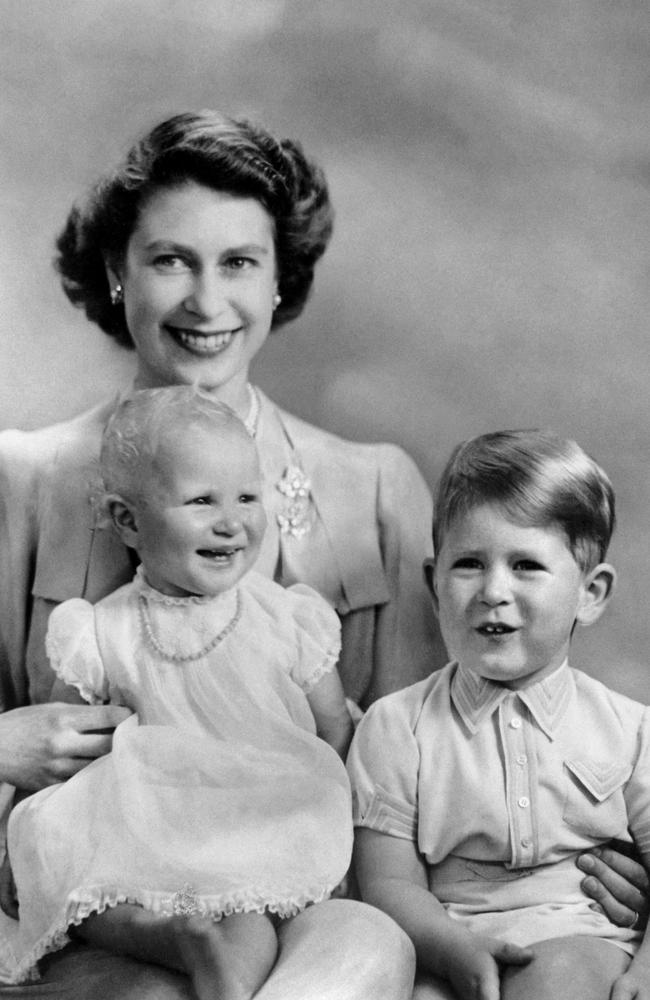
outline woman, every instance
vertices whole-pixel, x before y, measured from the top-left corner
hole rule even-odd
[[[312,585],[336,608],[342,620],[343,650],[340,668],[347,694],[362,704],[422,677],[445,658],[430,627],[420,566],[430,547],[430,495],[414,465],[400,449],[387,445],[358,445],[338,439],[280,410],[248,381],[249,365],[272,330],[299,315],[310,291],[315,263],[328,245],[332,215],[324,177],[296,145],[246,123],[206,112],[176,116],[155,128],[130,150],[124,165],[98,185],[84,206],[74,208],[59,241],[59,267],[67,295],[104,331],[136,352],[135,388],[196,382],[232,407],[246,421],[261,454],[269,530],[256,568],[285,585],[298,581]],[[123,709],[38,705],[50,696],[51,677],[43,642],[49,612],[62,600],[80,596],[94,602],[131,578],[135,568],[116,534],[93,515],[94,470],[101,432],[116,402],[112,400],[71,421],[34,433],[6,432],[0,436],[0,549],[3,571],[0,595],[0,679],[5,716],[0,717],[0,776],[12,784],[31,790],[64,778],[110,748],[110,728],[123,719]],[[409,944],[376,914],[350,901],[321,903],[283,926],[279,966],[258,997],[330,997],[403,996],[413,966]],[[186,983],[138,965],[143,981],[134,986],[134,972],[79,948],[51,961],[43,982],[70,983],[70,996],[165,996],[187,996]],[[101,983],[83,977],[96,976],[101,965],[107,970]]]

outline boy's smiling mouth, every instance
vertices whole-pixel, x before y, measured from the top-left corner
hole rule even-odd
[[[516,631],[515,627],[502,623],[486,623],[477,627],[476,631],[483,635],[492,636],[497,636],[510,634]]]

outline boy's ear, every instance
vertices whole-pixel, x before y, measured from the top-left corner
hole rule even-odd
[[[576,618],[577,623],[586,626],[591,624],[598,620],[610,600],[615,586],[616,576],[614,568],[606,563],[599,564],[587,574],[583,583],[583,593]]]
[[[423,563],[423,571],[426,584],[431,596],[436,614],[438,614],[438,601],[435,582],[435,557],[427,557]]]
[[[137,548],[138,538],[138,532],[136,512],[133,505],[118,494],[108,494],[103,500],[103,507],[124,544],[132,548]]]

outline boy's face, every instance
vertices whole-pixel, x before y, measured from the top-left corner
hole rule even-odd
[[[441,628],[450,656],[480,676],[516,689],[553,672],[567,657],[573,625],[577,620],[586,624],[598,617],[611,589],[613,570],[604,564],[586,574],[580,569],[569,548],[565,534],[559,526],[537,527],[521,526],[508,519],[499,507],[490,504],[477,507],[452,523],[443,538],[433,572],[434,598],[437,604]]]
[[[262,504],[260,475],[257,456],[253,443],[245,432],[226,430],[217,439],[205,429],[195,427],[190,434],[172,435],[160,448],[146,483],[147,502],[138,504],[133,513],[134,522],[133,543],[143,563],[148,582],[163,593],[174,596],[204,595],[212,596],[232,588],[256,561],[267,521]]]

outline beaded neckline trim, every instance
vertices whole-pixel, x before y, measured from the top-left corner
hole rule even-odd
[[[236,593],[236,606],[234,614],[230,621],[222,630],[200,649],[186,654],[175,653],[163,646],[154,633],[149,612],[147,597],[142,592],[138,596],[138,608],[142,630],[146,640],[153,649],[157,653],[166,660],[181,663],[193,662],[207,656],[228,635],[234,630],[241,616],[241,596],[239,588]]]

